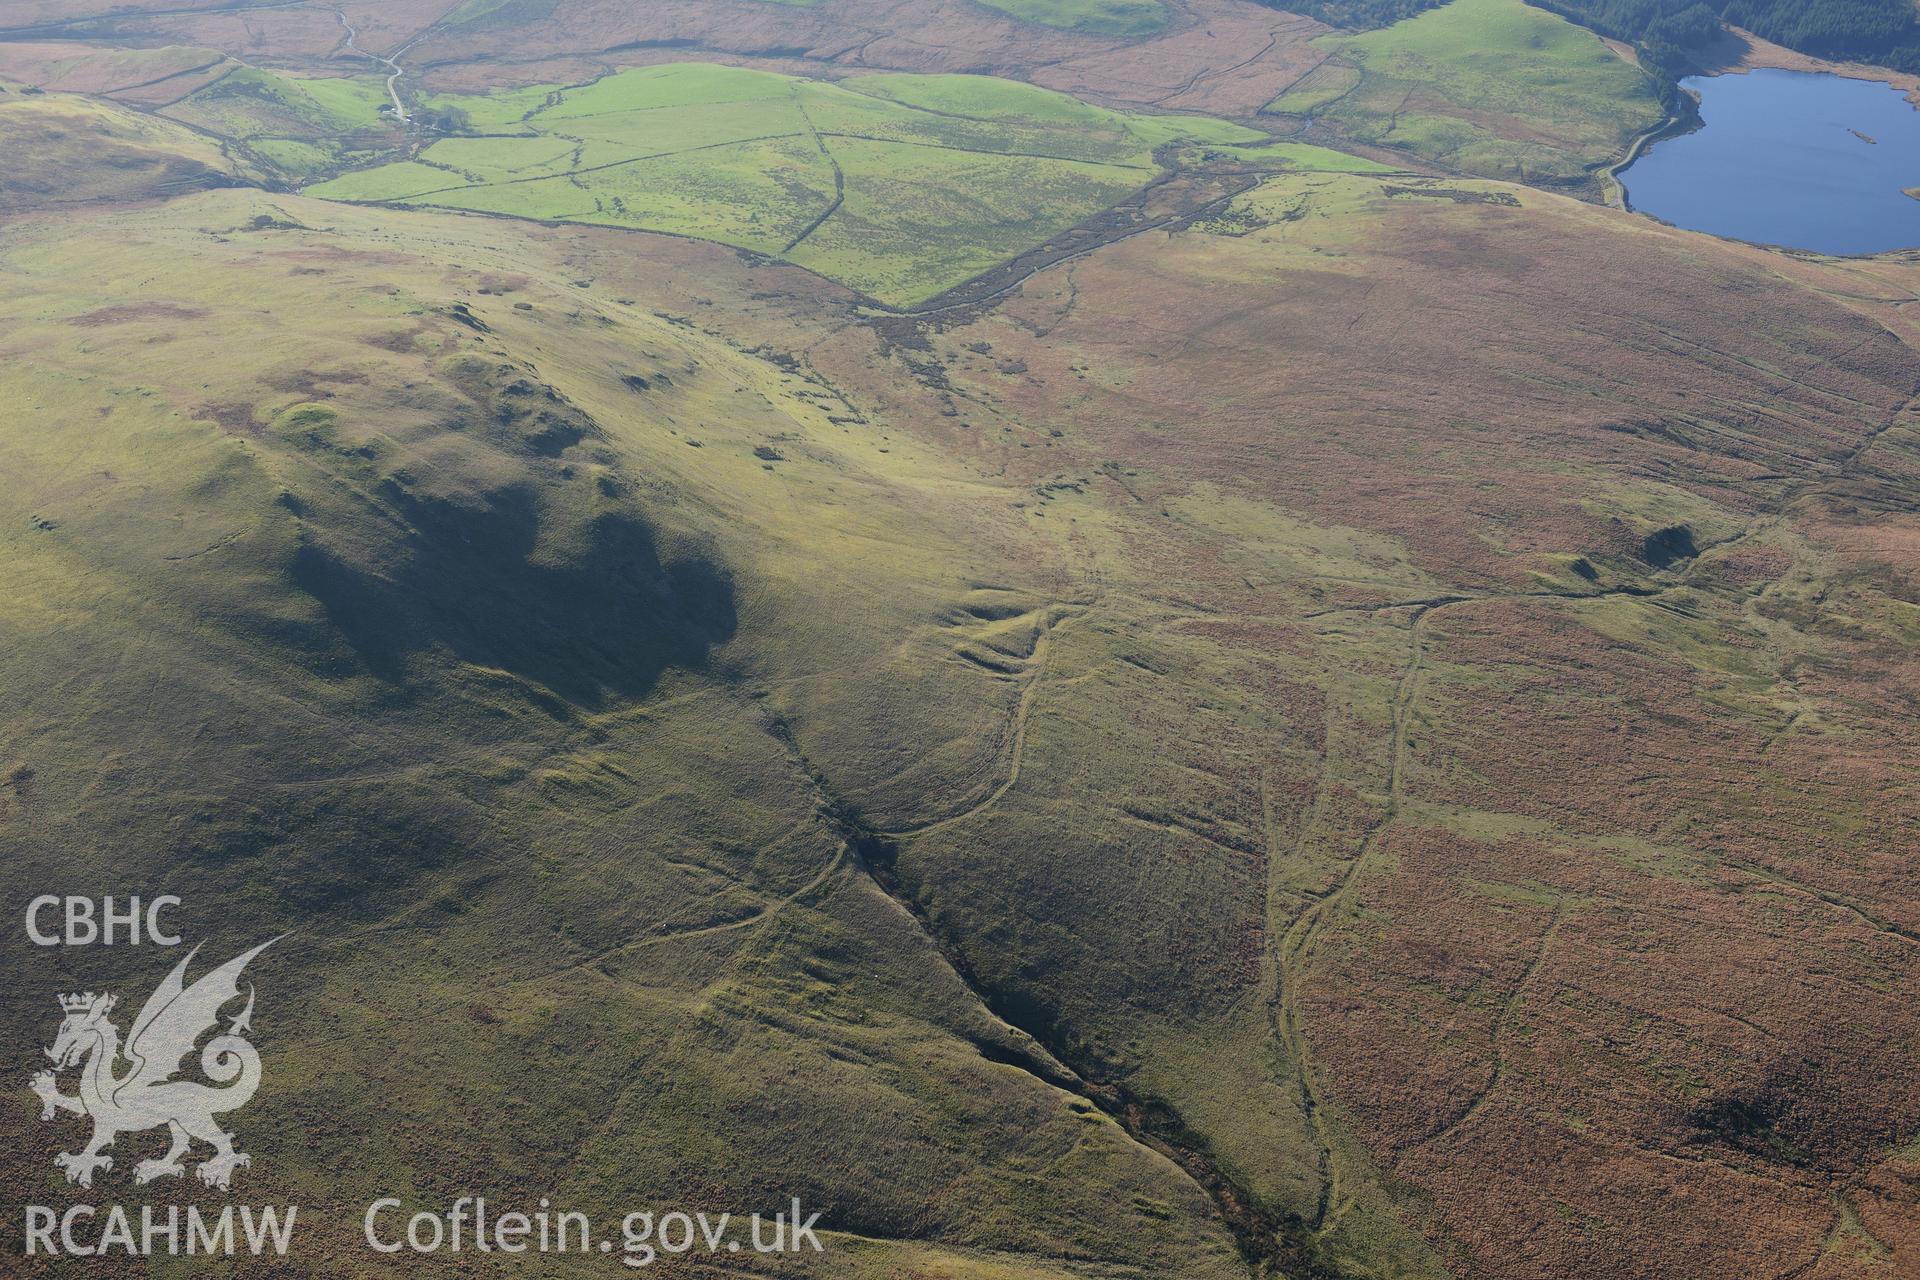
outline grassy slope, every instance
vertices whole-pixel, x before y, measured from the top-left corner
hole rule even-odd
[[[1374,32],[1322,38],[1331,60],[1269,106],[1270,111],[1308,114],[1357,139],[1392,145],[1473,173],[1533,181],[1572,181],[1616,156],[1631,138],[1656,124],[1663,115],[1655,87],[1645,73],[1617,56],[1591,32],[1516,0],[1455,0],[1445,6]]]
[[[136,198],[240,181],[242,172],[216,142],[188,130],[117,105],[67,94],[27,95],[12,91],[0,98],[0,142],[8,158],[0,170],[0,213],[49,204],[77,204],[105,198]]]
[[[1018,582],[1026,573],[979,542],[971,475],[934,454],[830,422],[849,411],[816,385],[716,338],[572,288],[573,268],[517,234],[477,241],[472,224],[231,193],[151,212],[17,227],[8,244],[2,382],[24,428],[0,434],[7,585],[1,600],[9,883],[167,883],[216,950],[292,927],[301,931],[261,972],[263,1042],[274,1066],[244,1134],[263,1154],[250,1189],[315,1206],[388,1191],[437,1200],[484,1180],[493,1196],[558,1194],[609,1216],[643,1202],[747,1209],[798,1193],[839,1233],[819,1275],[1062,1275],[1044,1260],[1222,1278],[1240,1271],[1200,1189],[1081,1099],[999,1059],[1047,1056],[983,1009],[913,925],[853,864],[769,708],[792,682],[860,680],[919,619],[968,607],[967,574]],[[897,748],[985,771],[1011,691],[977,666],[911,661],[900,672],[927,719],[890,735]],[[25,1109],[11,1108],[9,1184],[45,1162]],[[358,1217],[316,1209],[315,1231],[349,1248]],[[15,1007],[12,1044],[37,1044],[38,1009]],[[152,978],[132,955],[102,978],[131,989]],[[448,313],[458,301],[492,330],[481,336]],[[775,470],[752,453],[770,442],[788,459]]]
[[[1715,868],[1805,847],[1882,848],[1890,829],[1817,736],[1754,754],[1800,707],[1875,760],[1898,759],[1897,724],[1795,674],[1895,662],[1917,626],[1896,582],[1835,565],[1808,523],[1761,514],[1785,459],[1833,469],[1903,396],[1901,349],[1884,332],[1711,252],[1552,198],[1476,205],[1498,187],[1309,174],[1278,178],[1203,229],[1090,255],[918,353],[945,381],[923,382],[856,329],[830,336],[804,291],[789,330],[765,313],[796,282],[687,246],[241,196],[33,235],[10,260],[34,282],[10,314],[12,395],[36,420],[107,422],[79,451],[49,431],[11,436],[13,597],[5,723],[60,726],[19,736],[37,837],[16,856],[34,884],[61,858],[153,869],[257,931],[321,914],[350,932],[288,962],[279,985],[318,984],[311,1010],[287,1013],[284,1089],[261,1114],[262,1146],[320,1139],[289,1185],[353,1198],[395,1184],[442,1196],[458,1149],[513,1189],[552,1185],[597,1208],[717,1180],[716,1205],[795,1184],[830,1213],[861,1265],[1048,1277],[1058,1254],[1182,1275],[1233,1274],[1196,1192],[1071,1097],[984,1061],[1030,1041],[1161,1111],[1299,1249],[1362,1275],[1529,1274],[1509,1239],[1543,1240],[1558,1272],[1606,1275],[1610,1258],[1715,1259],[1732,1275],[1825,1229],[1802,1165],[1727,1166],[1666,1154],[1722,1141],[1683,1118],[1702,1099],[1738,1097],[1768,1060],[1729,1020],[1674,1074],[1675,1038],[1626,1028],[1683,1019],[1690,1002],[1797,1017],[1821,966],[1846,966],[1797,1042],[1849,1069],[1768,1087],[1841,1116],[1920,1116],[1881,989],[1910,982],[1873,958],[1889,937],[1808,897],[1756,899]],[[837,851],[823,803],[877,833],[867,850],[967,962],[991,1014]],[[1703,363],[1643,336],[1732,286],[1766,301],[1712,335],[1735,358]],[[1902,881],[1844,863],[1782,865],[1882,914]],[[1665,287],[1633,308],[1599,268],[1631,241],[1660,261]],[[1641,540],[1677,522],[1723,548],[1696,569],[1654,570]],[[1909,506],[1899,434],[1858,494]],[[145,740],[108,714],[168,673]],[[1864,1167],[1811,1119],[1789,1121],[1810,1159]],[[1469,290],[1457,264],[1491,237],[1509,248]],[[116,800],[88,810],[90,761],[115,760]],[[1700,976],[1701,987],[1639,981],[1642,954]],[[1692,1198],[1655,1224],[1631,1206],[1684,1185]],[[233,232],[254,211],[331,230]],[[367,1081],[395,1099],[378,1127],[354,1110]],[[1841,631],[1804,605],[1824,587],[1846,601]],[[1655,755],[1678,775],[1652,795],[1632,782]],[[1903,813],[1912,779],[1884,778],[1876,804]],[[84,255],[102,283],[79,297],[64,265]],[[1761,779],[1735,820],[1693,825]],[[1393,602],[1470,597],[1427,618]],[[446,312],[457,299],[492,331],[478,336]],[[1632,742],[1605,749],[1627,698]],[[250,729],[260,704],[294,729]],[[1549,1173],[1518,1155],[1568,1149]],[[1662,596],[1570,598],[1624,586]]]
[[[350,174],[310,189],[321,197],[422,204],[676,232],[789,258],[893,304],[919,302],[1039,243],[1143,185],[1159,172],[1154,149],[1183,140],[1229,144],[1260,139],[1252,130],[1208,119],[1130,117],[1030,86],[985,77],[880,75],[836,85],[732,68],[681,64],[618,73],[577,89],[536,88],[483,97],[434,100],[467,111],[475,126],[517,136],[447,140],[429,147],[412,163]]]
[[[273,168],[286,181],[302,181],[364,158],[391,120],[380,111],[388,102],[383,83],[378,77],[298,77],[241,66],[162,111],[163,115],[232,141],[238,149]]]
[[[297,78],[249,67],[241,67],[167,110],[163,114],[226,136],[245,139],[267,136],[319,137],[375,127],[381,123],[380,108],[387,101],[378,78]]]
[[[1131,240],[1034,279],[1001,312],[886,348],[802,277],[699,246],[222,192],[158,209],[9,225],[0,378],[16,416],[0,434],[0,552],[0,828],[11,886],[166,882],[233,949],[287,923],[330,923],[262,972],[269,1091],[245,1117],[260,1193],[351,1205],[379,1191],[563,1194],[598,1210],[688,1197],[733,1209],[798,1189],[842,1232],[821,1276],[1241,1275],[1195,1187],[1073,1097],[997,1060],[1049,1050],[1162,1106],[1258,1209],[1356,1275],[1756,1274],[1821,1247],[1836,1185],[1890,1238],[1907,1222],[1920,1091],[1911,1052],[1913,739],[1915,437],[1908,347],[1741,252],[1495,183],[1283,176],[1194,231]],[[992,1013],[840,852],[826,806],[884,834],[869,848],[972,970]],[[7,1186],[42,1187],[48,1134],[23,1106],[0,1115]],[[69,957],[71,985],[150,983],[151,961],[129,953]],[[1644,559],[1646,537],[1684,522],[1709,552],[1664,572]],[[7,1071],[24,1074],[47,1025],[28,1003],[9,1012]],[[1854,302],[1913,295],[1896,276],[1845,281]],[[320,1211],[328,1241],[351,1242],[352,1214]]]

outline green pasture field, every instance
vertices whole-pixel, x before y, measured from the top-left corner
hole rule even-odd
[[[1634,137],[1657,124],[1664,115],[1656,86],[1647,73],[1616,55],[1592,32],[1516,0],[1455,0],[1445,6],[1372,33],[1323,37],[1331,59],[1269,104],[1270,112],[1311,116],[1358,140],[1397,147],[1470,173],[1529,181],[1574,182],[1617,156]]]
[[[380,110],[389,102],[382,79],[372,76],[338,77],[294,77],[243,65],[161,112],[165,116],[236,142],[255,158],[292,181],[306,180],[358,161],[350,141],[353,135],[381,129],[392,121]]]
[[[171,117],[231,138],[292,137],[307,140],[382,124],[381,108],[388,101],[381,81],[376,77],[292,77],[251,67],[241,67],[162,112]]]
[[[579,87],[539,86],[489,95],[432,97],[430,108],[463,113],[471,134],[437,141],[408,162],[378,166],[313,185],[308,194],[334,199],[430,206],[661,231],[705,238],[792,260],[895,306],[921,302],[1057,234],[1156,179],[1177,147],[1233,148],[1267,141],[1258,130],[1204,117],[1149,117],[1110,111],[1034,86],[982,76],[872,75],[837,84],[703,63],[624,70]]]

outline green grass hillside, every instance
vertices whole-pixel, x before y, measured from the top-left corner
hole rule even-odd
[[[394,141],[387,133],[395,121],[383,111],[388,101],[383,81],[376,77],[295,77],[242,65],[164,110],[163,115],[232,141],[234,146],[288,179],[299,181],[369,157],[373,150]]]
[[[1321,38],[1329,59],[1268,106],[1268,111],[1309,116],[1357,140],[1395,147],[1471,173],[1536,182],[1575,182],[1620,153],[1632,139],[1663,119],[1658,87],[1646,73],[1618,56],[1590,31],[1517,0],[1454,0],[1444,6],[1377,31]]]
[[[1909,350],[1887,329],[1741,255],[1604,210],[1482,182],[1304,172],[1280,175],[1195,227],[1113,243],[906,347],[814,277],[702,243],[229,190],[9,222],[0,317],[0,851],[14,915],[41,885],[166,886],[215,955],[294,929],[258,971],[265,1086],[240,1120],[247,1197],[303,1204],[300,1276],[512,1274],[503,1258],[378,1259],[358,1244],[359,1206],[388,1192],[427,1206],[482,1189],[496,1205],[550,1195],[600,1217],[651,1204],[746,1212],[801,1195],[829,1230],[808,1280],[1252,1280],[1252,1276],[1495,1274],[1521,1236],[1599,1277],[1626,1238],[1648,1274],[1749,1274],[1827,1239],[1829,1178],[1906,1176],[1880,1135],[1920,1128],[1901,863],[1803,852],[1895,849],[1918,795],[1900,680],[1920,633],[1910,582],[1875,559],[1912,528],[1860,518],[1915,506]],[[149,948],[20,957],[23,997],[0,1012],[0,1075],[29,1077],[62,986],[141,993],[157,976]],[[25,1093],[0,1114],[0,1185],[55,1195],[54,1142]],[[1759,1008],[1811,1049],[1822,1069],[1768,1079],[1777,1041],[1702,1010]],[[1791,1158],[1714,1121],[1763,1086]],[[1687,318],[1708,362],[1647,329]],[[600,1257],[557,1261],[540,1275],[606,1275]],[[1609,271],[1629,245],[1660,286]],[[1771,1234],[1721,1231],[1733,1202]]]
[[[1920,857],[1920,260],[1775,254],[1494,179],[1420,174],[1193,118],[1120,115],[1003,79],[876,75],[836,84],[689,65],[423,102],[414,131],[368,129],[366,83],[274,74],[192,107],[232,136],[59,93],[0,96],[0,914],[0,1204],[301,1204],[295,1255],[228,1271],[283,1280],[608,1280],[619,1256],[375,1255],[360,1234],[370,1199],[586,1210],[819,1211],[827,1253],[786,1262],[667,1260],[640,1274],[682,1280],[1579,1280],[1772,1276],[1865,1280],[1920,1274]],[[68,1186],[52,1162],[85,1131],[32,1099],[65,990],[111,990],[130,1014],[169,966],[153,947],[33,948],[17,927],[33,894],[179,894],[171,922],[212,961],[286,933],[256,964],[262,1091],[230,1124],[253,1159],[231,1193],[132,1179],[161,1136],[124,1134],[94,1188]],[[1570,174],[1613,120],[1575,46],[1508,3],[1468,0],[1328,63],[1318,119],[1474,121],[1470,143]],[[251,158],[373,134],[407,158],[295,195],[264,190]],[[919,317],[883,313],[821,273],[905,300],[1035,242],[1064,252],[982,301]],[[305,5],[156,21],[280,32],[336,48],[333,15]],[[474,1],[461,25],[509,41],[549,0]],[[1102,224],[1152,228],[1094,244],[1051,228],[1160,176]],[[707,0],[759,37],[813,20],[756,0]],[[162,1280],[210,1273],[186,1257],[153,1261]],[[114,1256],[45,1271],[141,1272]]]
[[[0,837],[10,884],[163,884],[188,902],[179,919],[211,952],[295,930],[258,970],[267,1086],[240,1129],[258,1158],[248,1191],[302,1203],[301,1225],[361,1275],[451,1275],[459,1258],[391,1267],[356,1244],[359,1202],[387,1192],[431,1202],[469,1193],[564,1200],[612,1221],[638,1204],[769,1211],[793,1194],[824,1213],[831,1253],[793,1274],[848,1276],[1239,1277],[1239,1259],[1204,1190],[1084,1097],[1044,1049],[991,1013],[860,863],[840,800],[799,748],[787,720],[885,688],[918,710],[871,745],[871,760],[918,759],[942,788],[990,774],[1017,686],[942,651],[956,642],[990,643],[1037,573],[992,548],[974,470],[872,425],[814,375],[686,324],[575,286],[579,263],[519,229],[483,244],[468,221],[232,191],[140,211],[30,224],[0,250],[0,386],[17,425],[1,432]],[[47,1136],[24,1104],[0,1113],[7,1186],[44,1180]],[[65,957],[131,998],[154,980],[148,956]],[[39,1000],[9,1006],[7,1070],[24,1080],[41,1031]],[[541,1274],[605,1275],[598,1255]]]
[[[308,189],[324,198],[457,208],[526,217],[663,231],[714,240],[793,261],[894,305],[922,301],[1038,244],[1149,183],[1163,172],[1155,151],[1180,142],[1231,144],[1265,140],[1256,130],[1204,118],[1135,116],[1097,108],[1062,94],[989,77],[876,75],[835,84],[721,66],[680,64],[619,72],[582,87],[539,86],[488,96],[435,98],[431,107],[464,113],[475,135],[437,141],[408,162],[352,173]]]
[[[176,194],[205,187],[236,184],[257,176],[227,156],[218,142],[167,121],[107,102],[69,94],[24,94],[14,89],[0,96],[0,145],[7,159],[0,166],[0,214],[46,206],[83,204],[104,199]]]

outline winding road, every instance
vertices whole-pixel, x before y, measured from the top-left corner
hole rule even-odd
[[[346,34],[346,47],[387,67],[391,73],[386,80],[386,88],[398,119],[403,123],[409,121],[409,115],[397,90],[397,84],[405,71],[397,60],[419,37],[398,48],[392,57],[383,56],[362,48],[356,44],[357,30],[348,20],[344,12],[339,9],[331,9]]]

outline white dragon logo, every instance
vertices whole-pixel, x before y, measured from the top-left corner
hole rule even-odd
[[[239,1109],[252,1098],[261,1080],[260,1056],[245,1036],[250,1029],[255,997],[249,984],[245,1008],[200,1050],[200,1069],[220,1087],[174,1078],[204,1032],[217,1029],[221,1009],[239,995],[238,979],[245,965],[278,938],[251,949],[187,986],[183,979],[198,947],[175,967],[138,1012],[123,1051],[118,1028],[108,1018],[118,999],[109,993],[64,995],[59,998],[65,1017],[53,1046],[46,1051],[56,1069],[37,1073],[30,1086],[41,1101],[43,1122],[62,1112],[91,1117],[95,1129],[84,1150],[54,1157],[70,1182],[90,1188],[95,1171],[112,1169],[113,1158],[102,1153],[120,1133],[168,1127],[172,1145],[162,1158],[139,1161],[133,1172],[136,1185],[185,1172],[181,1160],[196,1139],[214,1147],[214,1154],[197,1165],[196,1174],[207,1185],[226,1190],[236,1169],[250,1163],[250,1156],[234,1150],[233,1136],[220,1128],[213,1116]],[[56,1072],[84,1064],[76,1096],[59,1093]],[[130,1065],[123,1074],[115,1074],[121,1057]]]

